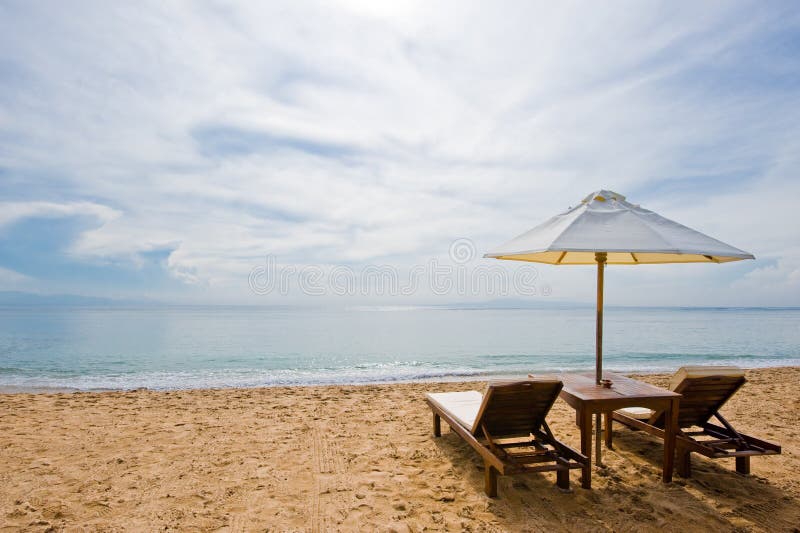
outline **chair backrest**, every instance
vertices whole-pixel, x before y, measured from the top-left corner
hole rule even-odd
[[[672,378],[670,384],[670,389],[682,395],[680,402],[678,421],[678,427],[701,426],[709,420],[746,381],[743,370],[738,367],[690,366],[680,368]],[[650,422],[663,427],[663,413],[655,413]]]
[[[532,379],[516,382],[490,382],[483,397],[483,400],[471,430],[472,435],[483,436],[482,425],[494,437],[527,434],[538,430],[563,387],[562,381],[556,380],[547,380]]]

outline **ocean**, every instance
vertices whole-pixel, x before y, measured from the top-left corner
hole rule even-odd
[[[195,307],[109,308],[0,308],[0,390],[72,389],[87,390],[215,388],[465,379],[594,369],[594,308],[522,309],[419,307],[296,308],[286,307]],[[604,369],[625,372],[671,372],[684,364],[731,364],[749,367],[800,365],[800,309],[706,308],[610,308],[605,311]]]

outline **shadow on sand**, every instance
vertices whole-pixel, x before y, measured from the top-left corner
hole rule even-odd
[[[556,489],[554,474],[534,474],[499,477],[499,499],[488,499],[488,508],[497,523],[491,524],[501,530],[530,531],[649,531],[653,530],[680,531],[712,530],[717,531],[800,531],[800,502],[765,479],[756,475],[740,476],[728,465],[698,457],[693,460],[693,477],[689,479],[677,477],[672,484],[663,484],[660,479],[663,450],[661,443],[645,434],[614,427],[614,450],[604,450],[606,467],[593,469],[593,490],[580,489],[579,472],[573,471],[570,479],[573,492],[565,494]],[[468,491],[483,492],[483,461],[473,450],[443,424],[442,438],[434,439],[442,457],[450,462],[457,475],[463,478]]]

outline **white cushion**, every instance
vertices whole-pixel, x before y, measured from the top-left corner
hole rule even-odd
[[[674,390],[686,379],[709,377],[714,376],[737,377],[744,377],[744,372],[741,368],[734,366],[684,366],[679,369],[672,377],[670,381],[670,389]]]
[[[641,420],[646,420],[650,418],[654,412],[650,409],[642,407],[630,407],[626,408],[620,409],[614,412],[636,419]]]
[[[451,416],[461,425],[468,430],[471,430],[482,402],[483,396],[479,391],[466,391],[464,392],[432,393],[425,394],[429,400]]]

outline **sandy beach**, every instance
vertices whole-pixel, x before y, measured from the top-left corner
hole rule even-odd
[[[697,456],[692,479],[665,485],[660,482],[661,444],[652,438],[615,425],[615,450],[605,451],[606,469],[594,471],[592,491],[581,489],[577,470],[571,474],[573,493],[560,493],[554,486],[554,474],[500,477],[499,499],[488,499],[483,492],[482,463],[473,451],[444,425],[442,439],[431,438],[431,414],[423,400],[424,391],[482,390],[483,383],[442,383],[249,389],[0,395],[0,523],[3,531],[27,530],[380,531],[700,531],[796,531],[800,520],[800,434],[796,416],[800,409],[800,367],[748,371],[749,382],[722,411],[739,429],[783,445],[783,455],[753,459],[751,477],[741,477],[733,471],[732,460],[712,462]],[[573,411],[559,399],[548,418],[556,436],[577,447],[579,442]],[[667,376],[651,375],[640,378],[665,387]]]

